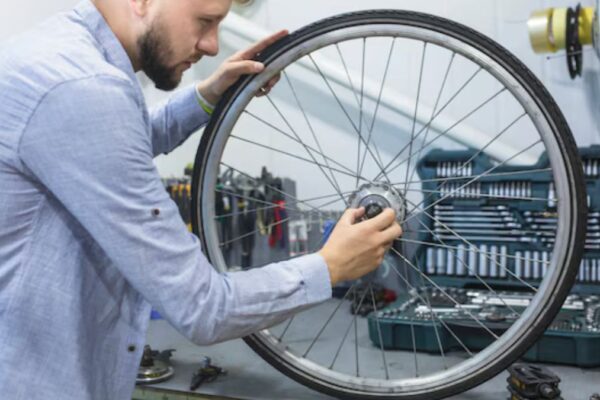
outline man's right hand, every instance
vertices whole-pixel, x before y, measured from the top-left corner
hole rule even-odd
[[[395,212],[391,209],[386,209],[374,218],[357,223],[366,211],[363,207],[358,209],[348,209],[339,220],[325,245],[319,252],[326,262],[329,270],[332,286],[342,281],[357,279],[372,271],[383,262],[384,253],[392,246],[394,240],[402,234],[401,226],[395,221]]]

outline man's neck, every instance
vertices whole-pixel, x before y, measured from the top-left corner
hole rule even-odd
[[[105,19],[108,25],[115,35],[125,50],[132,64],[133,68],[136,72],[140,70],[137,40],[134,28],[133,14],[126,1],[120,0],[91,0],[94,5]]]

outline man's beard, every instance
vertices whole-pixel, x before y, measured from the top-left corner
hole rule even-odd
[[[170,67],[166,64],[171,57],[172,51],[164,39],[165,35],[161,33],[165,30],[161,30],[157,22],[154,22],[150,27],[146,33],[139,38],[138,43],[140,54],[141,69],[154,83],[157,89],[168,91],[175,89],[179,84],[181,80],[181,74],[176,71],[176,67]]]

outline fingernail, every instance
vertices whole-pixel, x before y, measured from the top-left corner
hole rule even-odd
[[[255,66],[255,71],[258,72],[262,71],[264,67],[264,65],[260,63],[256,63]]]

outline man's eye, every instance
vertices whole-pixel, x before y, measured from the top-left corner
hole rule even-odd
[[[199,19],[198,21],[198,25],[202,28],[204,28],[210,25],[211,21],[204,19]]]

